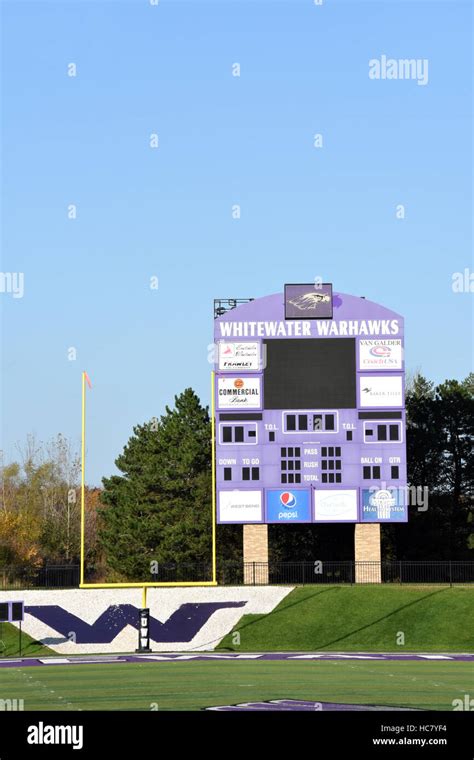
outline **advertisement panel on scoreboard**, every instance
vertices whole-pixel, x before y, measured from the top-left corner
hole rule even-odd
[[[231,377],[218,377],[217,384],[217,407],[222,410],[231,409],[260,409],[262,404],[261,377],[254,377],[233,376]]]
[[[218,517],[220,523],[258,523],[263,521],[262,490],[235,490],[221,490],[219,494],[218,505]]]
[[[380,489],[374,487],[370,489],[362,489],[361,494],[361,522],[406,522],[408,518],[407,508],[406,489],[393,487]]]
[[[376,338],[378,339],[359,339],[359,370],[401,370],[403,365],[402,344],[401,339]]]
[[[357,489],[332,489],[328,490],[314,490],[314,520],[317,522],[356,522],[358,519],[358,493]]]
[[[382,376],[368,375],[359,375],[359,399],[360,407],[364,408],[403,407],[403,384],[401,375],[387,375]]]
[[[266,522],[271,523],[292,523],[311,522],[311,501],[309,489],[294,489],[290,490],[284,489],[267,489],[266,494]]]
[[[261,354],[260,343],[247,341],[243,342],[229,342],[221,341],[217,344],[218,356],[218,366],[220,371],[246,371],[259,371],[261,368]]]

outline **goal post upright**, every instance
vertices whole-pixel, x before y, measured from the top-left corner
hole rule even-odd
[[[211,371],[211,442],[212,472],[212,581],[217,586],[216,571],[216,492],[216,487],[215,436],[215,371]]]
[[[80,586],[84,585],[84,562],[85,518],[85,420],[86,390],[85,386],[86,380],[86,375],[84,371],[82,373],[82,396],[81,419],[81,515],[80,538]]]

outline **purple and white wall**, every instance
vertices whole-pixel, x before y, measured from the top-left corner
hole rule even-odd
[[[25,616],[22,630],[58,653],[65,655],[134,652],[138,642],[139,609],[141,605],[141,589],[79,589],[73,590],[1,592],[1,601],[25,600]],[[150,609],[150,646],[154,652],[212,651],[244,614],[265,614],[271,612],[294,587],[226,587],[220,588],[194,587],[190,588],[167,588],[148,589],[148,605]]]

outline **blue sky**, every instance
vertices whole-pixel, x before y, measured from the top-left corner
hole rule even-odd
[[[95,386],[88,398],[88,481],[94,483],[115,471],[114,463],[135,425],[160,414],[178,392],[191,385],[208,404],[210,386],[207,353],[212,337],[213,297],[258,297],[282,290],[284,282],[311,282],[318,275],[342,292],[364,295],[406,315],[406,364],[436,381],[464,377],[472,368],[472,294],[452,292],[452,273],[472,268],[472,6],[467,2],[325,2],[317,7],[311,0],[232,2],[162,0],[154,7],[147,0],[56,2],[2,0],[2,272],[24,272],[24,298],[0,293],[2,316],[2,443],[7,461],[16,457],[15,444],[32,431],[43,441],[60,432],[78,443],[80,432],[80,375],[86,368]],[[368,79],[369,59],[382,57],[429,59],[429,82]],[[67,219],[68,204],[77,204],[77,219]],[[151,133],[159,135],[159,149],[148,147]],[[323,134],[323,148],[313,147],[313,134]],[[241,204],[241,219],[232,219],[232,204]],[[405,205],[405,219],[396,219],[396,204]],[[69,63],[77,64],[77,77],[67,76]],[[240,63],[241,77],[232,76],[232,64]],[[159,277],[158,290],[149,289],[152,276]],[[71,346],[78,352],[76,362],[67,358]]]

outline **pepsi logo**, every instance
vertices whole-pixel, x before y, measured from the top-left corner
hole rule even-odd
[[[297,502],[296,497],[292,492],[285,491],[280,494],[280,501],[283,506],[291,508],[295,506]]]

